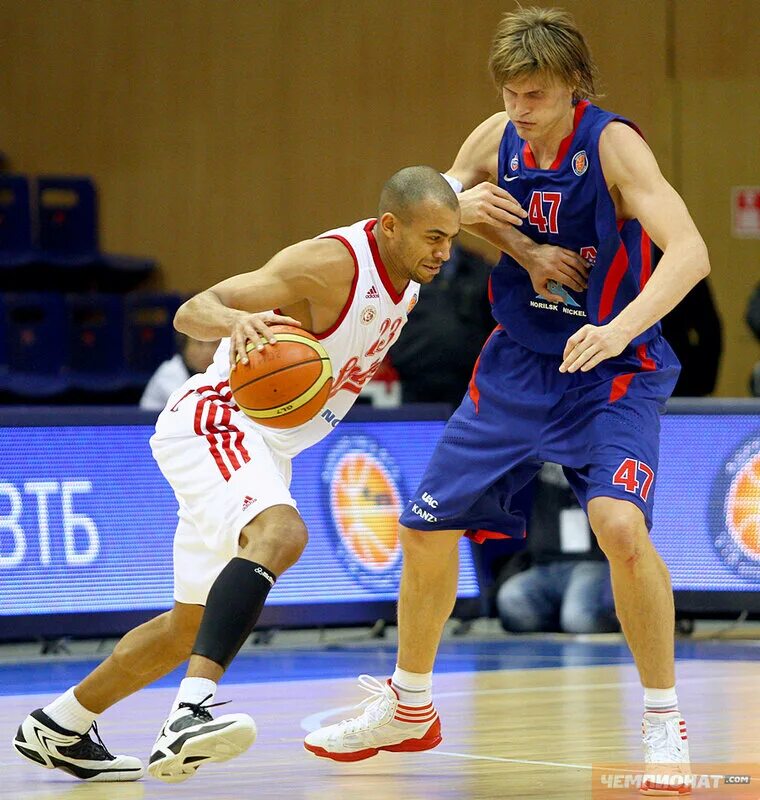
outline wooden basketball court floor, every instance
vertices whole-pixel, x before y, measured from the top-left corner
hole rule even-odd
[[[257,721],[260,736],[251,750],[232,762],[206,766],[184,784],[165,785],[148,777],[133,784],[83,784],[58,771],[43,770],[18,758],[9,743],[22,717],[73,684],[96,663],[92,658],[36,659],[0,662],[0,797],[23,800],[239,800],[243,798],[291,798],[301,800],[430,800],[482,798],[561,800],[592,800],[591,778],[600,763],[636,762],[639,757],[642,692],[629,655],[619,638],[510,637],[494,635],[448,639],[442,646],[435,683],[436,703],[442,719],[444,741],[436,750],[417,754],[383,754],[356,764],[339,764],[312,756],[302,748],[302,735],[323,723],[355,715],[352,706],[364,697],[355,680],[362,671],[384,678],[393,669],[393,642],[250,648],[236,659],[216,698],[232,701],[227,709],[250,713]],[[680,642],[678,646],[679,698],[688,723],[693,762],[755,762],[752,797],[760,797],[760,642]],[[101,734],[111,750],[146,757],[182,674],[178,671],[106,712],[100,723]],[[631,791],[614,793],[613,797],[639,797]],[[714,795],[730,800],[731,792]]]

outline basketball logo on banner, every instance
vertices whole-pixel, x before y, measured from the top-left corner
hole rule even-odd
[[[713,492],[713,509],[720,509],[721,517],[710,526],[714,533],[716,547],[723,561],[740,576],[749,580],[760,580],[760,437],[756,433],[751,439],[735,451],[727,461],[716,479]]]
[[[344,437],[332,448],[325,461],[322,477],[326,504],[330,517],[336,551],[341,561],[361,585],[371,589],[393,588],[398,584],[401,551],[398,535],[398,519],[402,510],[402,496],[400,471],[390,454],[373,439],[366,436],[357,435]]]

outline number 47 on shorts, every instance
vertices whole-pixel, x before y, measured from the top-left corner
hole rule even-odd
[[[634,494],[638,493],[644,502],[646,502],[654,479],[654,472],[646,463],[630,458],[626,458],[620,465],[616,471],[612,479],[613,485],[621,486],[628,492]]]

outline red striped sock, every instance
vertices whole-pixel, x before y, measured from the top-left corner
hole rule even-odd
[[[432,703],[432,673],[413,673],[400,669],[397,665],[391,680],[392,687],[396,692],[401,704],[415,707],[428,705]]]
[[[667,713],[678,710],[678,701],[675,687],[667,689],[656,689],[644,688],[644,698],[645,712]]]

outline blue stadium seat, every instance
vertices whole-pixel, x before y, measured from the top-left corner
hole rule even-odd
[[[25,269],[33,264],[36,258],[33,243],[33,234],[29,180],[23,175],[0,174],[0,278],[4,289],[12,289],[17,287]]]
[[[112,392],[127,385],[124,356],[124,310],[123,299],[120,295],[108,294],[70,294],[65,296],[67,352],[66,370],[70,388],[95,392]]]
[[[175,293],[134,293],[125,296],[126,362],[132,385],[144,385],[159,365],[164,361],[172,357],[176,350],[173,318],[184,298]]]
[[[51,293],[7,293],[3,298],[8,370],[6,388],[19,396],[32,398],[53,396],[65,392],[67,385],[64,370],[66,357],[65,312],[63,295]]]
[[[37,205],[39,217],[39,244],[42,255],[47,263],[68,266],[84,266],[97,263],[99,256],[95,185],[88,178],[40,177],[37,182]]]
[[[155,270],[154,259],[104,253],[99,248],[98,205],[97,191],[94,182],[89,177],[57,176],[40,176],[36,183],[36,195],[39,220],[39,257],[44,264],[60,268],[58,285],[73,288],[94,288],[109,291],[127,291],[137,285]]]

